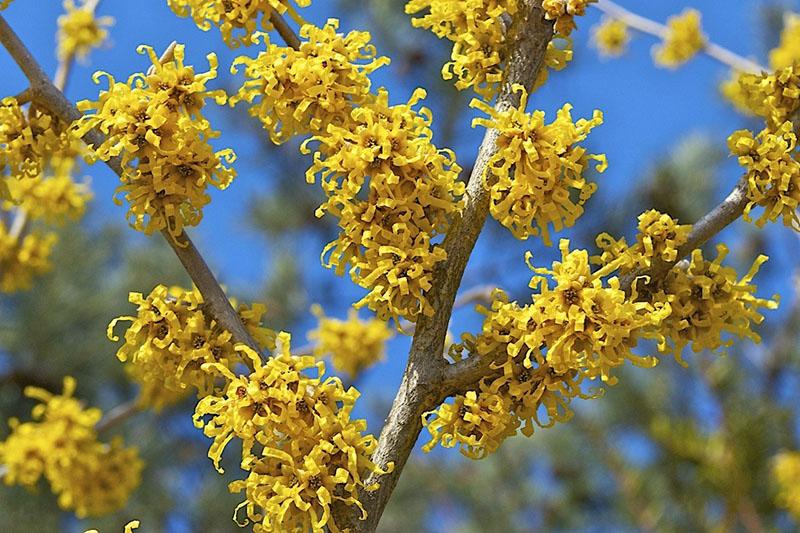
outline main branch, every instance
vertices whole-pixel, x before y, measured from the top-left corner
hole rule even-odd
[[[235,342],[241,342],[258,351],[260,349],[247,331],[210,269],[185,232],[173,240],[166,232],[164,236],[189,274],[194,283],[202,294],[207,312],[221,327],[230,331]],[[7,50],[28,79],[34,100],[45,107],[66,124],[70,124],[82,116],[75,106],[67,100],[62,91],[53,85],[49,78],[24,44],[7,23],[4,17],[0,14],[0,41]],[[82,139],[91,147],[100,146],[103,142],[103,137],[97,130],[91,130]],[[124,175],[120,158],[115,157],[105,163],[119,176]]]
[[[394,489],[422,428],[422,415],[440,403],[445,397],[442,390],[444,372],[447,364],[442,355],[447,329],[457,292],[468,261],[488,214],[489,196],[483,185],[483,175],[489,161],[496,151],[497,130],[488,130],[485,135],[467,186],[465,208],[448,233],[444,245],[448,258],[439,265],[434,273],[433,285],[427,296],[433,308],[432,316],[419,318],[402,381],[382,431],[372,460],[382,468],[394,464],[393,470],[386,474],[371,474],[365,481],[366,485],[380,484],[376,491],[363,490],[360,499],[368,514],[364,521],[357,520],[341,508],[337,514],[337,525],[356,531],[374,531]],[[519,105],[519,94],[512,90],[512,84],[521,84],[530,88],[543,64],[547,46],[553,35],[552,22],[545,20],[540,0],[524,0],[524,6],[510,26],[506,78],[495,106],[499,110],[505,110]]]

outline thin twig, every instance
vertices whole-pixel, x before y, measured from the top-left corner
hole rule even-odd
[[[664,25],[632,12],[609,0],[600,0],[596,3],[590,4],[614,19],[620,20],[633,29],[655,36],[663,40],[668,34],[668,28]],[[757,73],[768,71],[767,68],[754,61],[741,56],[710,41],[703,46],[703,51],[709,56],[737,71]]]
[[[103,418],[99,421],[95,427],[98,434],[102,433],[108,430],[139,412],[140,406],[136,400],[132,400],[121,404],[109,410]]]
[[[287,45],[296,50],[300,48],[301,42],[298,36],[281,15],[272,7],[269,16],[270,22]]]
[[[205,308],[213,319],[223,328],[230,332],[235,342],[244,343],[260,353],[260,349],[244,326],[238,314],[233,308],[223,290],[188,236],[184,232],[173,240],[166,233],[164,235],[204,298]],[[0,14],[0,41],[27,77],[36,100],[46,107],[64,123],[69,124],[80,118],[81,114],[75,106],[67,100],[63,93],[53,85],[41,67],[24,44],[13,31],[4,18]],[[105,138],[96,130],[91,130],[82,139],[91,147],[101,146]],[[120,177],[124,175],[120,157],[114,157],[105,163]]]
[[[402,381],[379,438],[377,448],[371,459],[382,469],[393,463],[393,470],[386,474],[370,474],[365,481],[365,486],[380,484],[376,490],[362,490],[358,497],[367,512],[366,520],[360,521],[354,517],[352,509],[337,505],[334,510],[336,524],[341,528],[350,528],[353,532],[374,531],[422,429],[422,414],[442,401],[443,372],[447,364],[442,354],[449,321],[458,289],[469,258],[488,214],[489,200],[488,193],[483,186],[483,173],[492,156],[496,153],[498,132],[490,129],[486,132],[467,186],[465,207],[459,219],[450,229],[444,243],[448,258],[435,269],[431,291],[427,294],[433,308],[432,316],[419,319]],[[530,88],[543,64],[547,46],[553,35],[552,22],[545,20],[540,0],[525,0],[515,18],[509,31],[509,58],[506,70],[506,78],[497,100],[495,108],[502,111],[519,105],[519,93],[512,89],[513,84],[520,84]]]

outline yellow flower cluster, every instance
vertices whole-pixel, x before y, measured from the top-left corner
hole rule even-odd
[[[596,244],[602,251],[601,256],[591,257],[591,263],[599,265],[607,265],[612,264],[622,274],[627,274],[643,268],[650,267],[653,259],[665,262],[673,262],[678,259],[678,248],[686,242],[691,229],[691,225],[679,225],[677,221],[668,215],[660,213],[656,210],[649,210],[639,216],[638,232],[636,238],[636,244],[629,247],[624,237],[616,239],[607,233],[600,234],[596,240]]]
[[[554,26],[555,33],[560,35],[567,36],[576,28],[574,17],[584,15],[588,5],[598,0],[542,0],[542,7],[545,13],[546,19],[555,21]]]
[[[506,29],[504,21],[516,14],[519,6],[519,0],[411,0],[406,3],[405,12],[410,15],[421,15],[411,20],[414,27],[427,28],[440,38],[444,38],[453,42],[451,61],[445,64],[442,70],[442,77],[447,80],[455,78],[455,86],[460,90],[470,88],[487,100],[491,100],[496,93],[502,80],[502,71],[506,58]]]
[[[49,177],[40,176],[35,178],[11,181],[9,187],[12,200],[3,204],[3,210],[11,210],[15,207],[24,211],[30,220],[42,220],[49,224],[60,225],[69,220],[75,221],[81,218],[85,211],[86,205],[92,196],[87,183],[77,183],[71,178],[72,170],[75,164],[75,159],[70,157],[51,161],[53,165],[54,175]]]
[[[293,5],[303,8],[311,5],[311,0],[168,0],[168,4],[172,11],[181,17],[191,16],[198,28],[206,32],[213,26],[221,30],[224,42],[231,48],[236,48],[241,45],[250,46],[252,35],[260,28],[266,31],[271,30],[270,14],[274,11],[281,15],[288,14],[300,25],[304,22]]]
[[[8,198],[6,182],[16,179],[35,178],[45,170],[51,158],[58,155],[65,156],[74,152],[75,139],[59,121],[37,107],[27,112],[22,109],[16,99],[10,96],[0,100],[0,200]]]
[[[503,440],[519,431],[530,437],[536,426],[547,427],[571,418],[571,398],[597,398],[603,390],[582,391],[584,380],[615,385],[614,370],[627,362],[649,368],[659,361],[655,358],[632,353],[640,339],[654,339],[661,353],[673,353],[680,363],[682,349],[690,343],[693,351],[714,350],[730,345],[730,335],[760,341],[752,326],[764,320],[759,310],[777,308],[777,301],[757,298],[752,280],[766,257],[760,256],[747,274],[740,279],[734,270],[721,264],[728,250],[720,244],[715,261],[704,260],[701,250],[694,250],[688,269],[675,268],[656,288],[634,284],[632,294],[626,294],[614,272],[627,273],[657,258],[667,261],[677,260],[676,249],[685,241],[688,228],[653,210],[640,215],[637,243],[629,248],[623,239],[615,240],[606,234],[597,239],[604,251],[603,256],[590,258],[585,250],[569,250],[569,241],[561,240],[562,259],[549,269],[530,267],[536,272],[529,283],[534,292],[531,304],[521,306],[497,290],[491,309],[478,308],[486,316],[480,335],[464,334],[461,343],[451,346],[450,357],[456,361],[471,356],[485,359],[491,370],[475,389],[459,395],[422,418],[432,437],[424,449],[428,451],[438,443],[445,447],[459,446],[465,455],[478,459],[495,450]],[[592,272],[590,263],[602,265]]]
[[[545,427],[568,420],[572,415],[569,405],[573,397],[596,398],[601,391],[582,392],[581,385],[584,380],[600,380],[613,385],[616,381],[612,371],[627,361],[640,366],[651,367],[657,362],[654,358],[637,356],[631,352],[639,338],[657,338],[654,330],[669,313],[668,307],[629,300],[616,277],[604,282],[601,278],[609,273],[607,268],[591,272],[588,254],[583,250],[569,251],[569,241],[561,240],[562,261],[553,263],[552,269],[535,268],[530,284],[534,292],[532,303],[524,306],[511,302],[500,292],[496,294],[491,310],[481,309],[486,316],[480,336],[464,335],[462,343],[451,348],[451,356],[458,360],[466,356],[484,358],[491,362],[492,374],[480,382],[477,390],[456,397],[452,403],[426,414],[424,422],[433,436],[425,449],[429,450],[438,443],[446,447],[460,445],[465,456],[480,458],[497,448],[503,439],[514,434],[523,422],[522,433],[528,436],[533,434],[535,426]]]
[[[608,17],[606,17],[593,29],[593,44],[597,48],[601,55],[609,57],[616,57],[624,54],[627,48],[630,38],[628,27],[623,21]]]
[[[356,378],[361,372],[384,358],[385,354],[385,344],[392,336],[392,332],[383,321],[374,318],[367,320],[359,320],[357,311],[351,309],[347,320],[339,320],[325,316],[321,307],[317,305],[312,307],[312,312],[319,320],[318,328],[309,333],[309,340],[316,343],[313,353],[315,357],[320,358],[329,357],[333,367],[338,373],[347,375],[351,380]]]
[[[237,73],[237,65],[244,65],[247,80],[230,100],[231,106],[243,101],[250,104],[249,113],[260,120],[274,143],[281,144],[295,135],[324,133],[329,124],[341,126],[348,120],[352,109],[371,98],[369,74],[389,62],[388,58],[378,57],[368,32],[351,32],[346,35],[337,33],[339,21],[331,18],[323,28],[305,24],[299,32],[303,40],[299,50],[266,42],[266,50],[253,59],[241,55],[233,63],[232,72]]]
[[[800,520],[800,452],[794,451],[782,451],[773,458],[772,472],[773,478],[778,489],[777,502],[780,506],[788,510],[791,515],[797,520]]]
[[[765,129],[756,136],[749,130],[740,130],[731,135],[728,141],[731,152],[738,157],[739,164],[746,169],[748,203],[744,213],[744,220],[751,222],[750,212],[755,206],[764,207],[764,212],[754,223],[759,227],[763,227],[767,221],[775,221],[780,217],[785,225],[800,232],[800,222],[797,211],[800,200],[800,163],[797,159],[796,143],[797,141],[792,122],[785,122],[776,130]]]
[[[687,9],[682,14],[668,18],[667,27],[662,45],[654,47],[653,54],[655,62],[660,65],[671,68],[675,68],[687,62],[707,45],[707,37],[702,33],[700,13],[694,9]]]
[[[0,293],[30,288],[32,278],[50,270],[50,252],[57,239],[54,233],[32,225],[40,221],[49,224],[60,224],[67,220],[80,218],[91,195],[87,185],[73,182],[72,175],[76,166],[76,157],[82,152],[82,143],[58,121],[38,108],[23,110],[14,98],[5,98],[0,103],[0,216],[0,289]]]
[[[607,167],[605,155],[588,154],[578,143],[586,139],[591,130],[602,123],[602,113],[596,110],[591,120],[581,119],[573,123],[570,104],[565,105],[551,124],[545,124],[545,112],[526,113],[528,94],[522,86],[516,84],[513,89],[521,93],[519,107],[499,112],[476,98],[470,104],[489,114],[490,118],[475,118],[472,125],[498,129],[497,150],[488,162],[484,179],[485,186],[490,192],[490,211],[493,217],[520,239],[541,235],[547,245],[551,244],[549,224],[557,231],[573,225],[583,212],[583,205],[596,190],[596,185],[587,181],[583,176],[589,160],[598,161],[596,168],[601,173]]]
[[[734,269],[721,264],[729,251],[721,243],[717,247],[717,256],[712,262],[704,258],[701,250],[694,250],[688,269],[674,268],[668,273],[659,290],[652,297],[653,302],[661,302],[670,308],[669,316],[664,319],[660,329],[661,338],[658,349],[663,352],[672,351],[680,363],[683,348],[689,344],[694,352],[705,350],[717,350],[731,345],[733,341],[722,336],[734,336],[760,342],[760,336],[752,330],[752,325],[761,323],[764,319],[759,309],[776,309],[778,305],[777,295],[771,300],[754,297],[755,288],[752,281],[759,268],[768,258],[762,255],[757,258],[748,273],[740,279]]]
[[[7,8],[13,0],[0,0],[0,11],[1,11]]]
[[[149,55],[153,65],[147,74],[133,74],[126,83],[117,82],[107,73],[95,73],[95,81],[101,76],[109,78],[109,89],[101,93],[98,102],[82,101],[78,106],[82,112],[93,110],[93,114],[85,114],[77,123],[75,130],[80,137],[93,128],[98,128],[108,137],[102,145],[95,147],[95,156],[106,161],[121,154],[123,167],[122,185],[116,190],[129,202],[128,220],[133,227],[148,234],[165,229],[173,236],[181,235],[184,227],[197,225],[202,217],[202,209],[210,200],[206,190],[209,184],[220,189],[227,188],[236,174],[223,163],[232,163],[236,157],[230,149],[214,152],[208,140],[219,136],[201,114],[206,98],[213,97],[220,104],[227,100],[224,91],[208,91],[205,84],[216,77],[217,63],[215,54],[209,54],[210,71],[198,75],[192,67],[184,65],[184,45],[178,45],[174,50],[174,59],[161,63],[151,47],[141,46],[138,51]]]
[[[76,56],[83,59],[92,49],[101,45],[109,35],[106,27],[114,23],[113,17],[105,17],[95,18],[94,10],[88,8],[84,5],[80,7],[76,7],[73,0],[64,0],[63,6],[67,13],[58,18],[58,55],[61,60],[66,60]]]
[[[307,180],[312,184],[318,175],[327,199],[317,210],[317,217],[327,213],[339,218],[340,235],[323,250],[323,260],[328,253],[327,265],[341,275],[348,267],[354,283],[371,291],[355,307],[366,305],[382,320],[403,317],[413,322],[421,314],[430,314],[432,309],[424,294],[430,287],[434,266],[447,257],[443,247],[431,241],[445,232],[451,219],[460,210],[464,184],[457,179],[460,169],[451,150],[438,150],[432,142],[431,113],[427,108],[412,109],[425,95],[425,90],[417,89],[406,104],[388,105],[388,92],[382,89],[371,101],[355,109],[345,127],[329,125],[326,132],[318,134],[304,143],[301,150],[310,154],[309,141],[318,141],[313,164],[307,171]]]
[[[10,293],[31,288],[33,277],[43,274],[51,270],[50,254],[57,240],[57,236],[51,232],[32,231],[24,235],[18,235],[0,219],[0,293]]]
[[[359,393],[353,387],[346,391],[338,378],[323,378],[324,364],[310,356],[298,357],[290,354],[290,335],[281,332],[275,356],[263,363],[256,353],[241,344],[236,349],[251,360],[254,370],[250,375],[236,376],[224,365],[213,363],[206,364],[227,377],[229,383],[224,393],[205,397],[197,405],[194,417],[195,425],[204,428],[205,435],[214,439],[208,454],[220,472],[219,460],[224,449],[234,437],[242,441],[241,468],[248,472],[248,478],[230,483],[231,492],[245,492],[245,499],[236,510],[245,509],[247,518],[240,526],[253,520],[255,532],[280,531],[339,531],[329,511],[334,501],[363,509],[358,499],[358,490],[364,486],[362,474],[382,471],[368,459],[377,445],[374,436],[362,434],[366,427],[365,420],[351,420],[351,412]],[[316,370],[317,377],[308,376],[309,370]]]
[[[214,367],[205,367],[203,363],[215,363],[230,369],[243,362],[235,348],[229,332],[220,329],[214,321],[206,317],[203,311],[203,297],[197,289],[187,290],[159,285],[146,297],[133,291],[129,296],[130,303],[137,305],[137,315],[116,318],[109,324],[107,332],[109,340],[118,341],[113,328],[121,321],[132,322],[124,334],[125,344],[116,352],[119,360],[126,363],[128,373],[141,387],[138,401],[143,405],[158,410],[179,400],[196,389],[199,398],[212,394],[226,384]],[[239,311],[247,328],[257,342],[266,349],[274,349],[275,333],[261,326],[261,318],[266,309],[261,305],[256,304],[251,307],[242,306]]]
[[[32,411],[33,421],[22,423],[14,418],[10,420],[11,434],[0,446],[0,462],[5,468],[4,482],[9,485],[17,484],[33,489],[42,477],[46,478],[62,509],[74,511],[78,517],[96,516],[112,512],[123,506],[131,493],[139,484],[142,463],[135,448],[126,448],[118,437],[109,444],[99,442],[94,426],[101,418],[101,410],[94,408],[85,408],[73,396],[76,386],[74,378],[65,377],[63,394],[56,395],[36,387],[27,387],[24,394],[39,401]]]

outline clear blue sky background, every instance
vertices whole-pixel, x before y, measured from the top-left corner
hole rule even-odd
[[[589,116],[595,107],[605,112],[605,124],[593,132],[589,144],[593,151],[607,153],[610,169],[597,180],[601,191],[588,203],[587,210],[614,210],[623,190],[635,188],[659,160],[665,159],[680,139],[695,132],[706,134],[724,150],[725,140],[734,129],[759,125],[735,113],[718,95],[718,83],[728,75],[727,68],[702,55],[675,72],[654,67],[649,53],[655,39],[638,34],[623,59],[602,61],[588,43],[591,28],[599,19],[599,13],[593,9],[578,21],[579,30],[575,34],[575,60],[565,71],[553,74],[549,83],[535,95],[531,104],[551,114],[565,102],[573,103],[575,116]],[[278,160],[265,160],[252,127],[231,122],[229,114],[212,110],[208,113],[213,125],[224,132],[217,145],[232,147],[239,155],[237,179],[227,191],[214,191],[201,226],[191,231],[199,247],[224,284],[242,290],[259,286],[270,269],[271,257],[263,236],[247,227],[244,214],[249,199],[272,188],[279,167]],[[187,44],[188,61],[204,71],[207,52],[217,52],[223,74],[237,53],[255,54],[255,50],[234,53],[223,44],[217,31],[201,32],[191,20],[174,17],[164,0],[105,0],[99,12],[115,16],[110,45],[92,53],[89,65],[76,65],[66,94],[72,101],[96,97],[99,88],[90,81],[92,72],[104,69],[119,79],[147,68],[149,60],[135,53],[136,45],[149,44],[162,51],[173,39]],[[713,41],[738,53],[765,62],[763,27],[759,14],[766,2],[754,0],[725,1],[705,0],[635,2],[620,0],[621,4],[659,22],[691,5],[702,12],[704,29]],[[479,245],[463,286],[491,282],[519,292],[530,276],[522,261],[522,250],[534,248],[537,264],[547,264],[556,250],[544,250],[540,243],[528,242],[507,250],[495,250],[493,240],[483,238]],[[54,38],[57,17],[62,11],[60,0],[17,0],[4,14],[48,72],[55,72]],[[105,220],[124,220],[125,209],[110,202],[117,178],[99,164],[91,170],[96,208],[86,223],[98,224]],[[308,280],[332,282],[341,295],[340,307],[330,311],[343,317],[347,305],[364,294],[346,279],[336,280],[333,273],[319,266],[319,248],[316,243],[301,252]],[[394,341],[390,360],[365,376],[364,392],[393,390],[402,370],[407,339]],[[453,146],[463,166],[471,163],[483,132],[468,127],[474,113],[466,108],[454,128]],[[797,237],[784,227],[773,227],[769,252],[779,268],[772,272],[789,272],[799,250]],[[339,16],[343,30],[362,29],[369,19],[357,11],[334,13],[337,2],[319,0],[306,13],[309,20],[321,25],[328,16]],[[416,82],[395,63],[376,77],[376,85],[387,85],[394,103],[407,100]],[[25,79],[4,50],[0,54],[0,95],[14,94],[26,88]],[[760,279],[765,296],[780,291],[789,302],[793,292],[787,275],[775,275]],[[729,159],[715,176],[720,199],[740,175],[735,162]],[[473,313],[460,311],[456,331],[477,323]],[[486,276],[484,267],[497,261],[497,257],[512,259]],[[295,342],[302,345],[309,321],[295,331]],[[429,102],[436,118],[441,104],[433,94]],[[409,29],[409,36],[423,36],[425,31]],[[785,7],[798,9],[797,2],[787,1]],[[287,157],[287,151],[275,151],[274,157]],[[731,231],[745,231],[741,221]],[[303,180],[302,174],[280,178]]]

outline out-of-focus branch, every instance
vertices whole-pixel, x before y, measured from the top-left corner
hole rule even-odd
[[[662,24],[636,14],[609,0],[600,0],[592,5],[613,18],[621,21],[633,29],[664,39],[669,29]],[[731,51],[712,42],[708,41],[703,48],[703,52],[714,59],[738,71],[758,73],[769,70],[756,62],[738,55]]]
[[[165,232],[165,237],[203,296],[206,311],[221,327],[230,331],[235,342],[244,343],[260,353],[260,349],[246,329],[237,313],[231,305],[227,297],[203,258],[185,232],[173,239]],[[65,123],[69,124],[80,118],[81,114],[75,106],[67,100],[62,91],[53,85],[41,67],[1,15],[0,16],[0,41],[27,77],[34,99]],[[91,130],[82,138],[90,147],[102,145],[104,138],[97,130]],[[115,157],[105,163],[119,176],[124,175],[120,157]]]
[[[402,381],[379,438],[377,448],[371,459],[380,467],[385,468],[393,463],[394,469],[388,474],[370,474],[365,481],[366,486],[380,484],[375,491],[362,490],[359,498],[369,515],[362,521],[355,519],[351,509],[335,508],[336,523],[340,528],[350,527],[352,531],[375,531],[379,521],[422,428],[422,414],[442,401],[443,374],[447,364],[442,354],[449,321],[460,283],[469,258],[488,214],[489,196],[483,185],[483,175],[487,165],[497,149],[498,131],[490,129],[486,132],[467,186],[465,207],[460,217],[451,228],[444,242],[447,258],[435,269],[432,288],[427,295],[433,309],[432,316],[419,318]],[[547,46],[553,35],[552,22],[545,20],[540,0],[525,0],[509,29],[508,38],[509,44],[506,77],[495,106],[499,111],[514,108],[519,104],[519,93],[511,89],[515,83],[530,88],[543,64]]]
[[[108,411],[105,415],[97,424],[95,428],[98,433],[102,433],[108,430],[139,412],[140,408],[138,403],[135,399],[127,402],[120,404]]]

